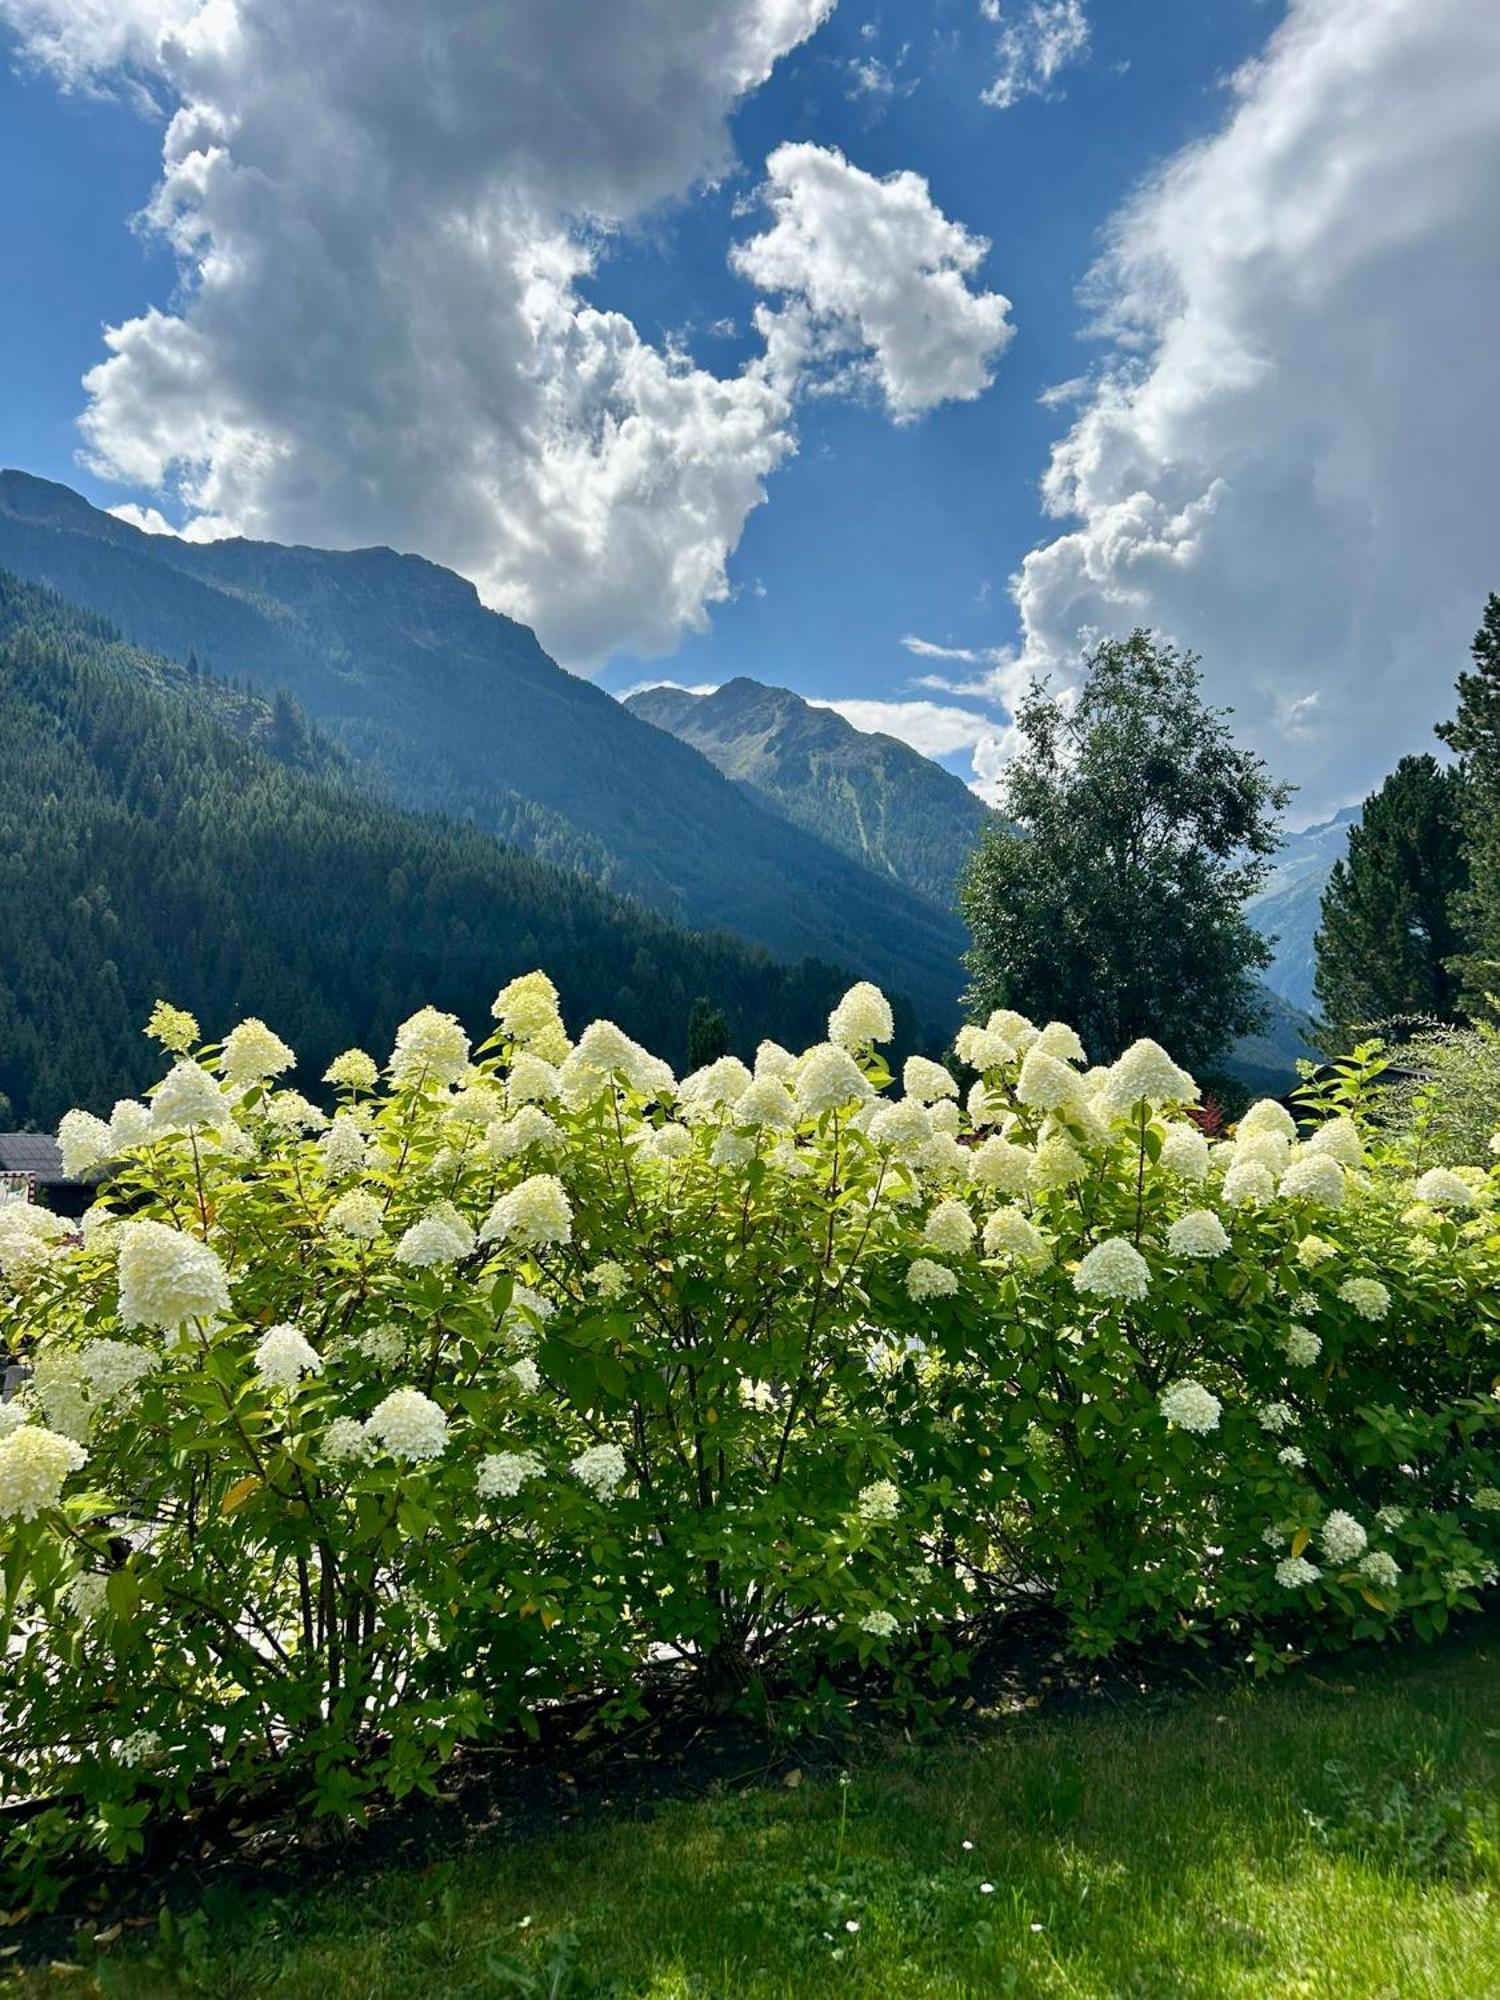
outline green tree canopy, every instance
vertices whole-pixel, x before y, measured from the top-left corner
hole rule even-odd
[[[1465,780],[1463,822],[1469,881],[1460,898],[1459,916],[1468,938],[1458,964],[1464,1011],[1472,1016],[1500,1017],[1500,596],[1490,593],[1472,648],[1473,668],[1458,677],[1458,712],[1452,721],[1438,726],[1438,736],[1460,755]]]
[[[1254,973],[1271,955],[1244,915],[1243,904],[1263,880],[1290,789],[1273,781],[1261,759],[1234,744],[1225,712],[1205,706],[1196,659],[1138,629],[1127,639],[1106,641],[1085,659],[1086,678],[1075,700],[1034,684],[1015,716],[1023,748],[1006,770],[1000,804],[1012,822],[989,829],[964,879],[960,901],[972,935],[970,1005],[980,1014],[1001,1005],[1074,1024],[1095,1060],[1107,1060],[1139,1036],[1151,1035],[1192,1065],[1209,1066],[1234,1037],[1260,1024]]]
[[[689,1070],[695,1070],[715,1061],[729,1053],[731,1045],[730,1031],[724,1012],[705,996],[700,995],[694,1001],[689,1013],[687,1028],[687,1060]]]
[[[1407,756],[1364,805],[1360,822],[1350,829],[1347,857],[1335,863],[1322,898],[1314,986],[1333,1045],[1342,1046],[1350,1029],[1400,1015],[1419,1015],[1453,1021],[1460,1013],[1460,980],[1451,963],[1465,944],[1456,909],[1468,882],[1463,830],[1463,777],[1455,767],[1442,767],[1431,754]]]

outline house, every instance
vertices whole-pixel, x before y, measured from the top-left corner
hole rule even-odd
[[[87,1184],[64,1173],[58,1141],[50,1135],[33,1132],[0,1133],[0,1197],[35,1199],[59,1214],[79,1216],[93,1200],[93,1189]]]

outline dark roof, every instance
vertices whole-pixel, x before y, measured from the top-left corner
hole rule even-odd
[[[28,1132],[0,1133],[0,1172],[22,1172],[30,1174],[39,1182],[45,1184],[63,1184],[71,1179],[63,1170],[60,1150],[57,1141],[51,1135]]]

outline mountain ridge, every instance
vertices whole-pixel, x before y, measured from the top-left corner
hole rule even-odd
[[[197,657],[268,692],[284,688],[384,794],[403,806],[448,813],[636,896],[681,926],[734,930],[790,961],[814,954],[911,996],[926,1023],[945,1033],[957,1024],[964,932],[956,917],[792,823],[726,777],[699,751],[634,716],[608,693],[558,667],[527,628],[483,606],[472,584],[426,559],[385,550],[327,551],[239,539],[202,544],[149,534],[102,512],[72,490],[13,471],[0,473],[0,564],[109,619],[138,643],[173,658]]]

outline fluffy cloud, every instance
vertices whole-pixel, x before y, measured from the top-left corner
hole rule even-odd
[[[1067,665],[1088,635],[1148,623],[1203,651],[1210,693],[1236,707],[1241,731],[1304,790],[1300,808],[1315,813],[1366,791],[1403,747],[1426,743],[1495,575],[1498,518],[1494,496],[1495,325],[1500,322],[1500,9],[1459,0],[1295,0],[1261,57],[1238,75],[1222,129],[1173,159],[1117,216],[1092,290],[1113,349],[1046,473],[1045,505],[1069,527],[1026,559],[1015,585],[1029,668]]]
[[[932,759],[969,751],[977,779],[993,779],[1009,749],[1006,726],[990,717],[953,706],[923,700],[823,699],[808,697],[810,705],[835,710],[858,730],[894,736]],[[981,781],[975,788],[985,792],[987,785]]]
[[[757,367],[725,380],[641,339],[628,318],[587,304],[579,292],[605,233],[729,164],[727,114],[828,12],[833,0],[607,0],[557,10],[522,0],[371,0],[322,6],[274,0],[0,0],[27,53],[76,88],[126,82],[170,106],[161,182],[147,220],[173,244],[183,273],[179,302],[108,330],[106,357],[87,379],[86,446],[100,474],[180,500],[195,535],[229,532],[418,548],[472,575],[489,601],[534,623],[572,664],[591,664],[617,645],[664,650],[726,593],[725,563],[771,472],[793,448],[788,390]]]
[[[1083,57],[1089,45],[1090,31],[1082,0],[1035,0],[1010,12],[999,0],[981,0],[984,17],[1001,24],[996,51],[998,67],[994,80],[982,94],[984,102],[999,109],[1009,109],[1025,96],[1048,94],[1059,71]]]
[[[787,143],[770,154],[763,194],[773,218],[771,227],[735,249],[732,262],[758,288],[783,302],[757,309],[757,324],[767,340],[767,379],[788,388],[816,377],[839,390],[861,382],[878,393],[897,422],[908,421],[946,400],[973,400],[990,384],[995,363],[1013,335],[1007,298],[969,285],[990,245],[938,210],[923,177],[902,171],[880,180],[851,164],[838,150],[807,143]]]

